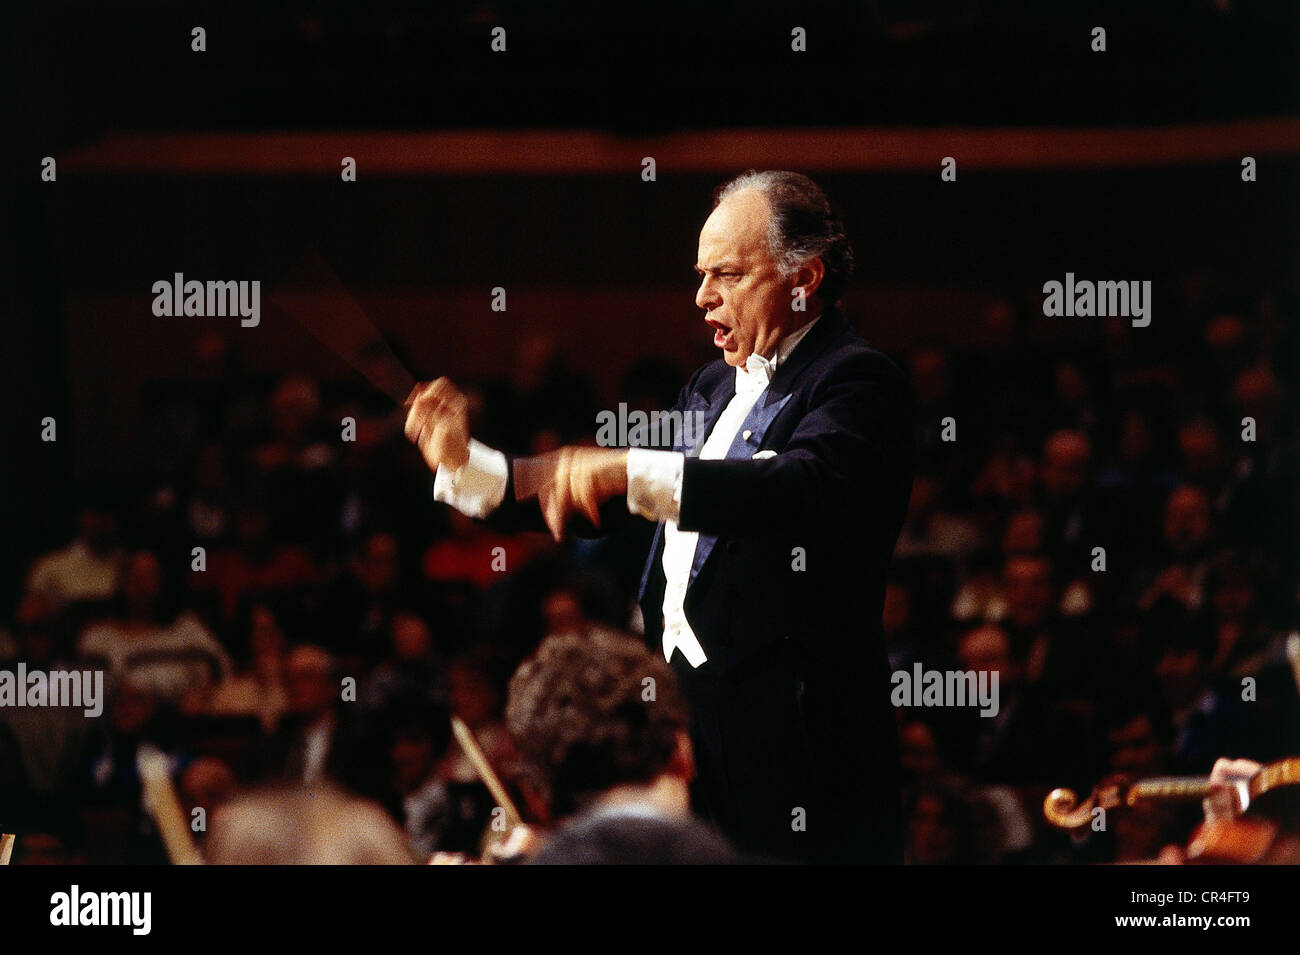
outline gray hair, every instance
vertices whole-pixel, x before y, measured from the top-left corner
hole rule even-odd
[[[410,864],[414,862],[402,832],[380,805],[326,784],[306,788],[303,784],[272,784],[237,796],[223,805],[214,816],[206,850],[207,860],[214,865],[314,865],[331,864],[354,865]]]
[[[725,182],[715,190],[713,207],[739,192],[751,189],[759,190],[766,198],[771,209],[768,231],[768,244],[783,277],[787,278],[812,257],[821,259],[825,268],[825,274],[818,291],[824,302],[833,306],[842,295],[854,271],[854,254],[841,218],[821,188],[807,176],[792,171],[751,169]]]

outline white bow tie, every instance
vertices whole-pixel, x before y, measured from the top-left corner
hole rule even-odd
[[[773,372],[773,363],[762,356],[755,353],[747,357],[744,371],[738,369],[736,376],[736,391],[740,394],[749,394],[763,391],[770,382]]]

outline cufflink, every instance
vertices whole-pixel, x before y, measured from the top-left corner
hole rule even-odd
[[[768,449],[757,452],[752,455],[752,459],[767,459],[775,457],[778,453],[776,451]]]
[[[743,430],[742,433],[742,439],[745,441],[749,441],[752,436],[753,432],[750,430]]]

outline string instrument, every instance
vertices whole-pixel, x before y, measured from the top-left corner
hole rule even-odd
[[[1160,777],[1134,781],[1123,775],[1111,776],[1099,783],[1082,803],[1071,789],[1057,788],[1047,795],[1042,809],[1049,824],[1071,831],[1089,825],[1097,808],[1107,810],[1121,806],[1134,807],[1177,801],[1214,799],[1220,805],[1208,804],[1206,818],[1193,835],[1184,855],[1187,862],[1202,862],[1247,864],[1272,861],[1300,862],[1300,841],[1295,834],[1298,790],[1286,791],[1300,784],[1300,757],[1290,757],[1263,766],[1249,778],[1213,781],[1208,777]],[[1298,691],[1300,691],[1300,632],[1292,632],[1285,642],[1285,655]],[[1277,798],[1289,804],[1290,808],[1275,804],[1271,813],[1245,814],[1267,793],[1283,793]],[[1281,808],[1281,818],[1268,818]]]
[[[497,825],[495,819],[487,827],[480,842],[480,861],[487,864],[514,859],[528,850],[534,835],[510,797],[504,785],[496,774],[470,728],[459,717],[452,715],[451,722],[454,736],[502,812],[504,826]],[[436,853],[430,864],[459,864],[467,861],[444,853]]]
[[[1286,787],[1300,785],[1300,757],[1291,757],[1263,766],[1251,779],[1224,783],[1212,782],[1209,777],[1157,777],[1134,781],[1123,775],[1110,776],[1097,785],[1087,799],[1080,802],[1074,790],[1058,788],[1049,793],[1044,802],[1043,813],[1048,822],[1061,829],[1073,830],[1085,827],[1090,823],[1097,808],[1108,810],[1122,806],[1135,807],[1154,803],[1201,800],[1230,789],[1233,799],[1233,815],[1241,815],[1265,793]]]

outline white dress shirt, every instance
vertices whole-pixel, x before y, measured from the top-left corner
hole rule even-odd
[[[699,667],[708,657],[685,616],[684,603],[699,534],[678,529],[685,455],[680,452],[630,448],[627,455],[628,511],[665,524],[665,542],[662,563],[665,575],[663,653],[670,661],[674,650],[680,650],[692,667]],[[781,340],[772,359],[751,353],[744,366],[736,369],[735,393],[724,409],[698,456],[704,460],[723,460],[738,431],[779,367],[819,319],[815,318]],[[469,462],[454,473],[440,467],[435,478],[434,497],[471,517],[486,517],[502,502],[507,484],[508,465],[504,455],[471,439]]]

